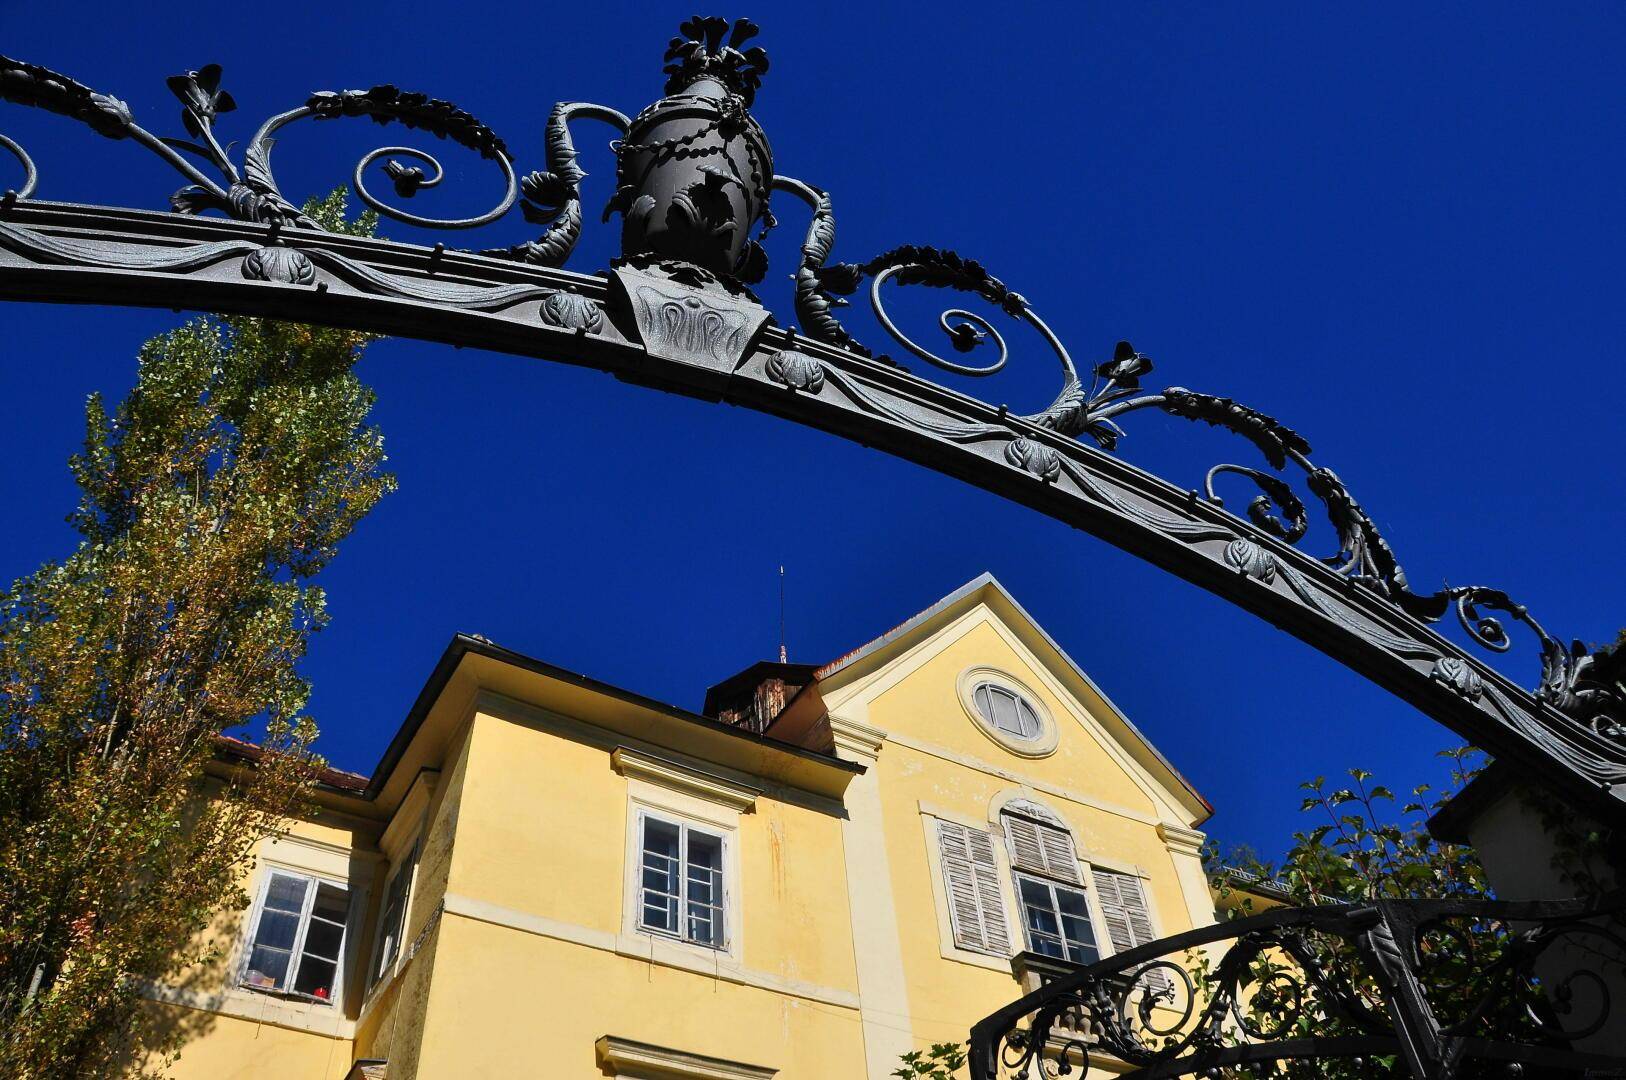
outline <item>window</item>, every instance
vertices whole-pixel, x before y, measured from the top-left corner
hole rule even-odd
[[[1042,734],[1043,726],[1036,710],[1027,699],[1007,687],[989,682],[984,682],[977,685],[973,693],[973,699],[980,714],[987,723],[1002,732],[1021,740],[1035,740]]]
[[[404,932],[411,884],[419,849],[415,844],[408,857],[397,867],[386,888],[383,908],[380,914],[374,962],[369,973],[369,989],[384,979],[391,971],[401,951],[401,939]]]
[[[1034,952],[1082,964],[1093,963],[1100,955],[1089,914],[1082,873],[1071,833],[1049,812],[1035,804],[1021,804],[1033,812],[1001,813],[1013,866],[1028,948]]]
[[[338,985],[350,896],[344,886],[316,878],[275,869],[268,877],[255,922],[240,984],[255,990],[281,993],[327,1004],[334,999]]]
[[[1100,958],[1083,890],[1071,888],[1019,873],[1016,879],[1029,946],[1032,951],[1082,964],[1092,963]]]
[[[1020,757],[1039,758],[1047,756],[1057,749],[1061,730],[1036,691],[1002,670],[984,666],[973,666],[961,672],[956,681],[957,697],[967,716],[982,733],[1006,752]]]
[[[665,820],[645,813],[641,818],[639,928],[719,950],[725,947],[725,926],[724,837],[684,823]]]
[[[960,948],[1008,959],[1012,951],[993,840],[986,830],[936,818],[939,853],[955,946]]]

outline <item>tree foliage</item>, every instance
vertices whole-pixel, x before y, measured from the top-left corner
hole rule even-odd
[[[892,1072],[892,1076],[905,1080],[953,1080],[955,1074],[966,1064],[966,1053],[960,1044],[950,1043],[932,1044],[926,1051],[911,1051],[902,1055],[900,1067]]]
[[[1236,897],[1229,914],[1236,919],[1259,913],[1257,881],[1271,883],[1282,891],[1269,900],[1299,906],[1426,898],[1493,899],[1483,868],[1472,849],[1437,840],[1426,829],[1426,816],[1449,801],[1482,768],[1483,757],[1470,747],[1441,752],[1449,762],[1449,783],[1442,793],[1420,784],[1404,803],[1364,769],[1349,769],[1349,784],[1331,787],[1323,776],[1305,783],[1301,807],[1316,823],[1294,835],[1294,843],[1279,864],[1267,863],[1248,851],[1234,851],[1222,860],[1209,851],[1212,882],[1221,899]],[[1304,966],[1276,950],[1255,960],[1241,989],[1241,1013],[1249,1025],[1276,1038],[1354,1035],[1364,1030],[1349,1017],[1349,1005],[1370,1013],[1380,1024],[1386,1016],[1385,999],[1353,941],[1330,935],[1310,935],[1306,940],[1312,963]],[[1442,1024],[1466,1018],[1487,984],[1482,977],[1515,941],[1508,927],[1490,922],[1449,922],[1419,939],[1425,980]],[[1386,1057],[1365,1059],[1306,1059],[1228,1071],[1226,1076],[1347,1080],[1411,1076],[1403,1062]],[[1476,1022],[1480,1034],[1529,1038],[1526,1007],[1543,1008],[1531,986],[1507,983]],[[1188,957],[1203,997],[1214,990],[1208,956]],[[1326,976],[1323,982],[1310,977],[1307,966]]]
[[[246,904],[238,883],[252,850],[310,792],[319,762],[308,749],[316,731],[305,711],[309,687],[297,669],[311,634],[326,622],[323,592],[311,582],[349,532],[391,488],[380,433],[367,422],[374,396],[352,372],[367,336],[250,318],[203,318],[145,343],[134,390],[111,412],[96,395],[87,403],[85,448],[70,463],[81,497],[69,520],[81,538],[74,553],[19,580],[0,601],[0,1075],[22,1077],[108,1076],[173,1053],[177,1036],[139,1006],[142,988],[208,956],[194,941],[216,913]],[[257,766],[208,778],[221,733],[251,722],[263,732]],[[366,235],[373,222],[345,223],[341,194],[306,208],[326,228]]]

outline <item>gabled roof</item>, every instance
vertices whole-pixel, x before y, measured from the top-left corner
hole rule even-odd
[[[1105,704],[1119,741],[1139,764],[1176,794],[1183,794],[1198,821],[1213,814],[1213,807],[1169,761],[993,575],[985,572],[884,634],[821,667],[816,674],[817,682],[847,678],[876,668],[980,603],[986,603],[1035,653],[1066,681],[1072,681]]]

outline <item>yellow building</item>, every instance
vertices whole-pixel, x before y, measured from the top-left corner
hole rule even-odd
[[[888,1078],[905,1051],[965,1037],[973,1021],[1014,999],[1042,972],[1214,921],[1215,909],[1198,857],[1209,806],[998,583],[986,574],[878,639],[823,667],[762,663],[711,689],[703,716],[633,694],[467,636],[454,638],[371,778],[329,773],[316,815],[263,844],[247,885],[254,904],[214,928],[222,961],[151,994],[192,1038],[173,1074],[183,1078],[627,1077],[832,1080]]]

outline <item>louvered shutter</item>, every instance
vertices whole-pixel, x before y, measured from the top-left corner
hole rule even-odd
[[[1010,937],[991,838],[988,832],[937,819],[940,860],[944,875],[955,942],[960,947],[1003,957],[1010,956]]]
[[[1149,907],[1142,880],[1137,876],[1096,869],[1093,874],[1098,900],[1115,953],[1121,953],[1155,939],[1150,917]],[[1155,972],[1149,977],[1153,986],[1162,987],[1166,985],[1166,976],[1161,972]]]
[[[1072,836],[1065,830],[1006,813],[1003,818],[1014,867],[1077,885],[1083,884]]]

